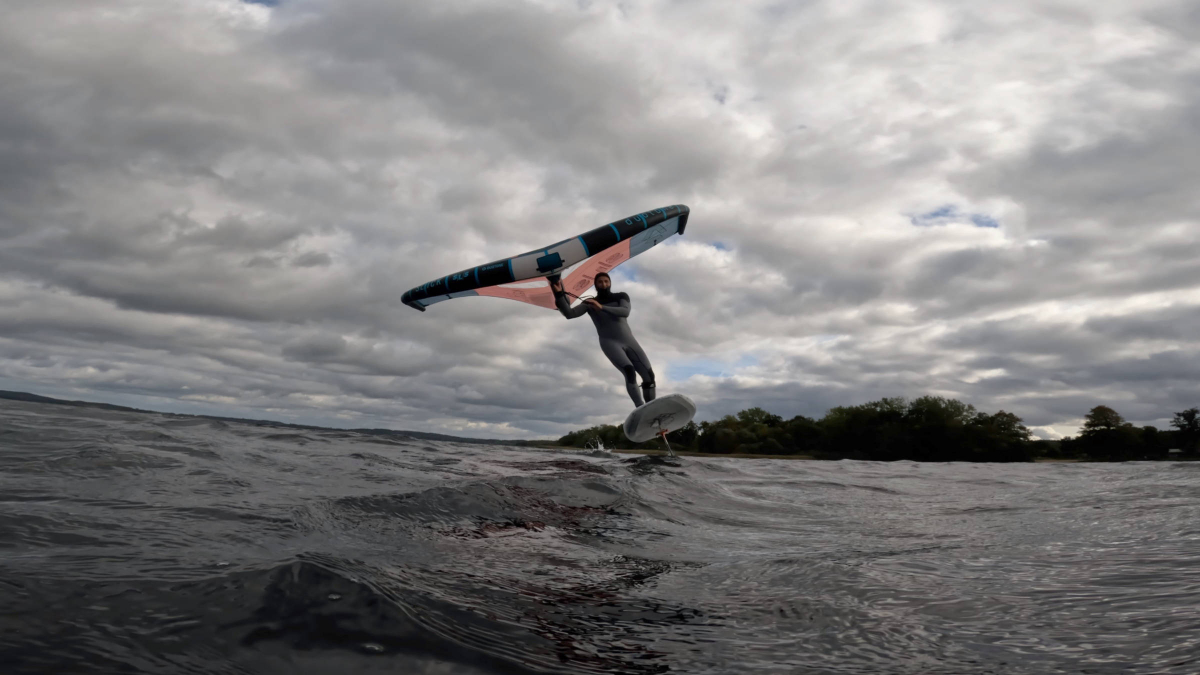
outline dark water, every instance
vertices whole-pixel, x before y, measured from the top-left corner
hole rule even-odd
[[[676,463],[383,438],[337,431],[309,431],[181,417],[0,401],[0,672],[16,673],[841,673],[1200,673],[1200,463],[936,465],[683,458]]]

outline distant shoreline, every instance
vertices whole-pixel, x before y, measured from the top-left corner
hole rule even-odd
[[[820,459],[810,455],[797,454],[781,455],[742,453],[731,453],[727,454],[707,453],[692,451],[675,451],[676,456],[720,458],[769,459],[812,460]],[[661,456],[667,455],[666,450],[615,449],[610,452],[622,454],[656,455]]]
[[[90,401],[60,399],[24,392],[0,390],[0,400],[50,405],[99,409],[113,411],[203,419],[244,424],[294,429],[361,433],[370,435],[408,438],[421,440],[454,442],[479,445],[526,447],[547,447],[554,444],[555,440],[499,439],[486,439],[462,437],[439,433],[380,428],[349,428],[327,427],[270,420],[187,413],[178,413],[144,409]]]
[[[587,453],[587,448],[560,445],[556,440],[489,439],[467,438],[438,433],[376,428],[345,428],[325,427],[276,421],[185,413],[174,413],[142,409],[96,402],[58,399],[25,392],[0,390],[0,400],[9,400],[18,402],[102,409],[113,411],[195,418],[255,425],[299,429],[351,432],[379,436],[397,437],[421,440],[456,442],[477,445],[506,446],[517,448],[543,449]],[[708,453],[686,450],[675,451],[678,456],[695,457],[753,459],[780,459],[821,461],[821,458],[806,454]],[[1107,460],[1076,458],[1042,458],[1027,460],[1033,463],[1080,463],[1103,462]],[[666,456],[665,449],[622,449],[607,450],[617,454]],[[1200,461],[1197,457],[1176,457],[1165,461],[1179,462]],[[824,461],[837,461],[844,458],[830,458]]]
[[[809,455],[779,455],[736,453],[728,454],[706,453],[691,451],[676,451],[677,456],[709,458],[768,459],[827,461],[839,461],[846,458],[830,458],[825,460]],[[1078,458],[1035,458],[1026,462],[1009,462],[1016,463],[1115,463],[1110,461]],[[664,450],[617,449],[610,451],[616,454],[630,454],[664,456],[668,453]],[[1167,460],[1173,462],[1179,462],[1200,461],[1200,459],[1186,457]],[[566,446],[554,446],[554,449],[582,451],[585,449]],[[981,463],[962,460],[950,460],[967,463]],[[944,463],[942,462],[920,462],[924,463]],[[1164,461],[1162,460],[1144,460],[1148,461]],[[983,462],[990,464],[998,462]]]
[[[680,456],[714,458],[767,459],[806,460],[822,461],[819,458],[809,455],[778,455],[737,453],[727,454],[705,453],[690,451],[678,451],[674,454]],[[616,449],[611,452],[622,454],[655,455],[663,457],[667,454],[665,450]],[[1094,460],[1071,458],[1067,459],[1039,458],[1031,460],[1032,463],[1084,463],[1093,462]],[[828,459],[827,461],[839,461],[839,459]],[[578,448],[571,448],[575,450],[581,450]]]

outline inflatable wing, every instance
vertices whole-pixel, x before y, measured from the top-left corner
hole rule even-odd
[[[473,296],[491,296],[511,299],[551,309],[555,308],[553,295],[544,277],[560,274],[572,266],[579,265],[563,279],[564,290],[577,296],[591,286],[596,273],[608,271],[675,234],[683,234],[690,211],[686,205],[674,205],[645,212],[599,227],[567,240],[517,256],[477,266],[422,284],[404,293],[401,299],[404,304],[422,311],[430,304],[454,298]]]

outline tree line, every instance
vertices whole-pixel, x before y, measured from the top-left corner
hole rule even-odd
[[[1200,443],[1200,409],[1192,408],[1176,413],[1170,424],[1175,429],[1163,431],[1153,426],[1136,427],[1125,421],[1122,416],[1110,407],[1101,405],[1094,408],[1087,415],[1084,426],[1078,436],[1064,439],[1047,448],[1046,457],[1073,458],[1118,461],[1152,459],[1172,459],[1173,455],[1195,457]]]
[[[1161,431],[1154,427],[1135,428],[1108,406],[1098,406],[1089,412],[1079,436],[1056,441],[1035,440],[1019,416],[1005,411],[989,414],[958,400],[930,395],[914,399],[886,398],[855,406],[834,407],[818,420],[800,415],[787,420],[756,406],[714,421],[693,422],[669,436],[673,449],[715,454],[803,455],[824,459],[1011,462],[1043,458],[1113,460],[1169,458],[1174,447],[1194,457],[1200,440],[1200,410],[1193,408],[1176,414],[1172,431]],[[635,445],[626,439],[619,425],[601,425],[566,434],[557,441],[561,445],[581,448],[602,446],[608,449],[652,449],[661,447],[658,440]]]

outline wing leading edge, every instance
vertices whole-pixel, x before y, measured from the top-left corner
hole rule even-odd
[[[422,311],[431,304],[459,297],[482,296],[505,298],[551,309],[555,307],[552,293],[547,284],[529,286],[524,284],[562,272],[576,265],[563,280],[564,290],[578,296],[591,287],[596,274],[609,271],[673,235],[684,233],[690,211],[686,205],[676,205],[642,213],[595,229],[574,238],[511,258],[479,266],[429,282],[406,292],[401,298],[404,303]]]

